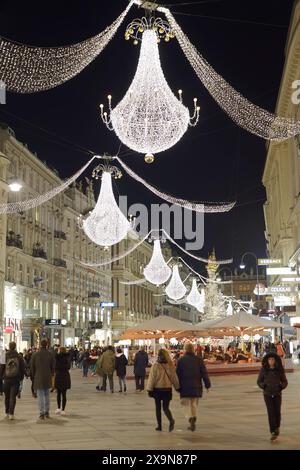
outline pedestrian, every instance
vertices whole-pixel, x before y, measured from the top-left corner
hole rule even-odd
[[[276,353],[272,352],[265,355],[262,361],[262,365],[257,382],[258,386],[263,390],[264,398],[267,409],[271,438],[272,441],[278,437],[280,432],[281,416],[282,390],[286,388],[288,384],[281,358]]]
[[[6,355],[6,359],[4,371],[4,384],[5,404],[5,408],[6,418],[12,420],[14,419],[14,414],[16,403],[16,398],[18,394],[20,385],[20,381],[24,379],[25,367],[24,361],[21,360],[17,351],[15,342],[9,342],[9,349]]]
[[[5,367],[5,358],[6,354],[5,349],[0,349],[0,396],[3,396],[3,379]]]
[[[24,375],[22,380],[20,380],[19,388],[17,396],[19,400],[21,398],[21,394],[23,387],[23,385],[24,377],[28,378],[26,369],[26,365],[24,360],[23,353],[19,353],[19,361],[23,363],[22,367],[24,368]]]
[[[32,397],[37,398],[37,395],[33,385],[33,377],[31,371],[31,361],[33,353],[32,349],[29,349],[25,355],[25,359],[26,375],[30,377],[31,383],[31,389]]]
[[[134,360],[134,371],[136,386],[136,391],[141,393],[144,389],[144,384],[146,373],[146,369],[148,365],[149,362],[148,355],[146,352],[144,347],[142,346],[138,352],[136,354]]]
[[[281,358],[282,361],[285,358],[286,354],[283,346],[281,341],[280,341],[278,337],[276,337],[275,343],[276,351],[277,355]]]
[[[90,364],[90,354],[88,350],[85,350],[82,356],[82,360],[81,360],[83,372],[83,377],[87,377],[88,376],[88,372]]]
[[[121,392],[124,391],[125,394],[127,390],[126,385],[126,366],[128,365],[128,361],[126,357],[121,348],[117,348],[117,352],[115,365],[116,369],[116,373],[119,379],[119,384],[120,388],[119,393],[123,393]],[[123,384],[123,391],[122,389],[122,383]]]
[[[111,394],[112,393],[114,393],[113,372],[114,374],[115,366],[115,354],[114,349],[112,346],[108,346],[106,350],[102,355],[100,358],[99,362],[98,367],[102,372],[103,376],[103,382],[101,390],[106,391],[107,381],[108,377]]]
[[[66,415],[65,409],[67,401],[66,393],[71,387],[71,380],[69,371],[71,366],[71,360],[70,356],[67,352],[65,347],[60,347],[59,351],[55,357],[55,388],[57,392],[57,405],[58,407],[55,412],[57,414]]]
[[[33,378],[34,388],[37,394],[39,410],[39,414],[38,423],[46,419],[50,418],[49,412],[50,408],[50,390],[52,386],[52,378],[54,374],[55,370],[55,357],[53,352],[51,352],[47,349],[48,343],[47,339],[41,339],[41,347],[39,351],[33,354],[31,361],[31,373]]]
[[[177,391],[179,388],[179,382],[174,365],[168,353],[165,349],[160,349],[158,352],[157,362],[151,367],[147,385],[147,390],[150,397],[154,398],[155,402],[157,425],[156,430],[161,432],[162,427],[161,404],[165,414],[169,421],[169,432],[173,431],[175,422],[169,408],[170,402],[172,399],[172,385]]]
[[[179,381],[179,384],[181,403],[184,409],[185,416],[189,421],[190,425],[188,429],[195,432],[196,425],[198,401],[202,397],[203,391],[202,381],[203,381],[206,389],[209,390],[211,386],[210,380],[202,358],[195,355],[194,346],[190,343],[185,344],[185,353],[183,357],[179,359],[176,370]]]

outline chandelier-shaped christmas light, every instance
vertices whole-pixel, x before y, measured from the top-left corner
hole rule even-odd
[[[181,279],[178,268],[178,267],[177,263],[173,266],[173,270],[171,279],[168,285],[165,290],[166,293],[169,298],[173,300],[179,300],[183,298],[186,293],[187,290]]]
[[[205,290],[203,289],[201,289],[201,295],[200,293],[201,297],[200,302],[195,306],[200,313],[204,313],[205,303]]]
[[[150,164],[154,159],[153,153],[161,152],[175,145],[181,138],[187,130],[189,125],[194,126],[198,123],[200,107],[196,105],[198,100],[194,97],[194,114],[190,116],[188,108],[182,104],[182,91],[179,89],[179,100],[172,92],[164,76],[161,66],[158,47],[158,41],[160,41],[160,35],[164,35],[166,42],[174,36],[168,24],[159,18],[149,20],[136,20],[129,26],[125,35],[127,40],[137,31],[142,33],[141,48],[137,70],[133,80],[125,96],[115,108],[111,108],[111,95],[108,95],[110,116],[104,109],[102,103],[100,106],[102,119],[110,130],[114,130],[120,140],[130,148],[139,153],[146,153],[145,160]],[[137,38],[133,42],[138,43]]]
[[[160,240],[154,240],[154,244],[153,253],[150,261],[144,269],[144,275],[147,281],[151,283],[156,285],[160,285],[166,283],[169,278],[171,274],[171,268],[167,264],[164,259],[161,249]]]
[[[113,193],[112,184],[112,176],[119,179],[122,173],[115,167],[110,167],[103,165],[99,165],[93,172],[93,178],[94,176],[97,180],[102,172],[102,181],[100,193],[95,207],[85,220],[80,219],[80,223],[86,235],[95,243],[102,246],[111,246],[118,243],[125,238],[132,227],[132,225],[120,210],[117,204]]]
[[[194,278],[192,283],[192,287],[187,297],[187,300],[189,304],[195,307],[200,304],[202,298],[197,286],[197,283],[196,278]]]

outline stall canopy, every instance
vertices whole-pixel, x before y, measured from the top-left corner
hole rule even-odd
[[[169,338],[180,336],[185,332],[189,332],[201,330],[203,329],[199,327],[200,323],[197,326],[190,323],[184,322],[168,316],[162,315],[138,324],[136,327],[125,330],[120,339],[152,339],[164,337]]]
[[[278,328],[282,328],[284,326],[277,322],[268,319],[257,317],[242,310],[236,314],[223,318],[216,320],[205,321],[198,324],[194,327],[200,330],[204,330],[211,331],[211,335],[215,332],[221,333],[225,334],[226,333],[231,336],[239,335],[247,333],[252,333],[262,331],[266,329]]]

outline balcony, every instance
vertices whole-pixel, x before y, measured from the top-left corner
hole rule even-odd
[[[55,230],[54,233],[54,238],[60,239],[63,240],[67,240],[65,232],[61,231],[59,231]]]
[[[38,258],[43,260],[47,260],[47,255],[43,248],[41,247],[40,243],[37,242],[33,247],[32,255],[34,258]]]
[[[98,292],[91,292],[88,294],[88,298],[91,299],[99,299],[100,297],[100,293]]]
[[[6,245],[9,246],[15,247],[21,249],[23,249],[23,242],[21,241],[21,237],[20,235],[16,235],[13,231],[9,231],[7,236],[6,239]]]
[[[61,259],[53,259],[53,265],[58,267],[67,268],[67,264],[65,260]]]

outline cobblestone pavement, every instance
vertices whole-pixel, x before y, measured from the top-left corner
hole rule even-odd
[[[261,391],[256,387],[256,375],[212,377],[212,390],[200,400],[197,427],[194,433],[186,429],[188,425],[183,415],[178,396],[175,392],[170,406],[176,422],[174,431],[170,434],[167,429],[167,420],[163,420],[163,432],[156,432],[154,401],[145,393],[137,394],[134,389],[134,381],[128,381],[128,391],[126,395],[118,392],[118,383],[115,379],[115,393],[96,391],[97,377],[81,378],[81,370],[72,370],[72,390],[68,391],[67,416],[63,417],[53,414],[56,407],[56,393],[51,393],[51,419],[46,422],[37,423],[37,401],[31,397],[29,380],[25,381],[22,396],[17,402],[15,421],[6,421],[3,403],[0,418],[0,449],[28,449],[32,450],[55,449],[135,449],[172,449],[176,450],[193,449],[267,449],[300,449],[300,370],[288,375],[289,386],[283,394],[282,424],[281,435],[274,443],[270,443],[266,412]]]

